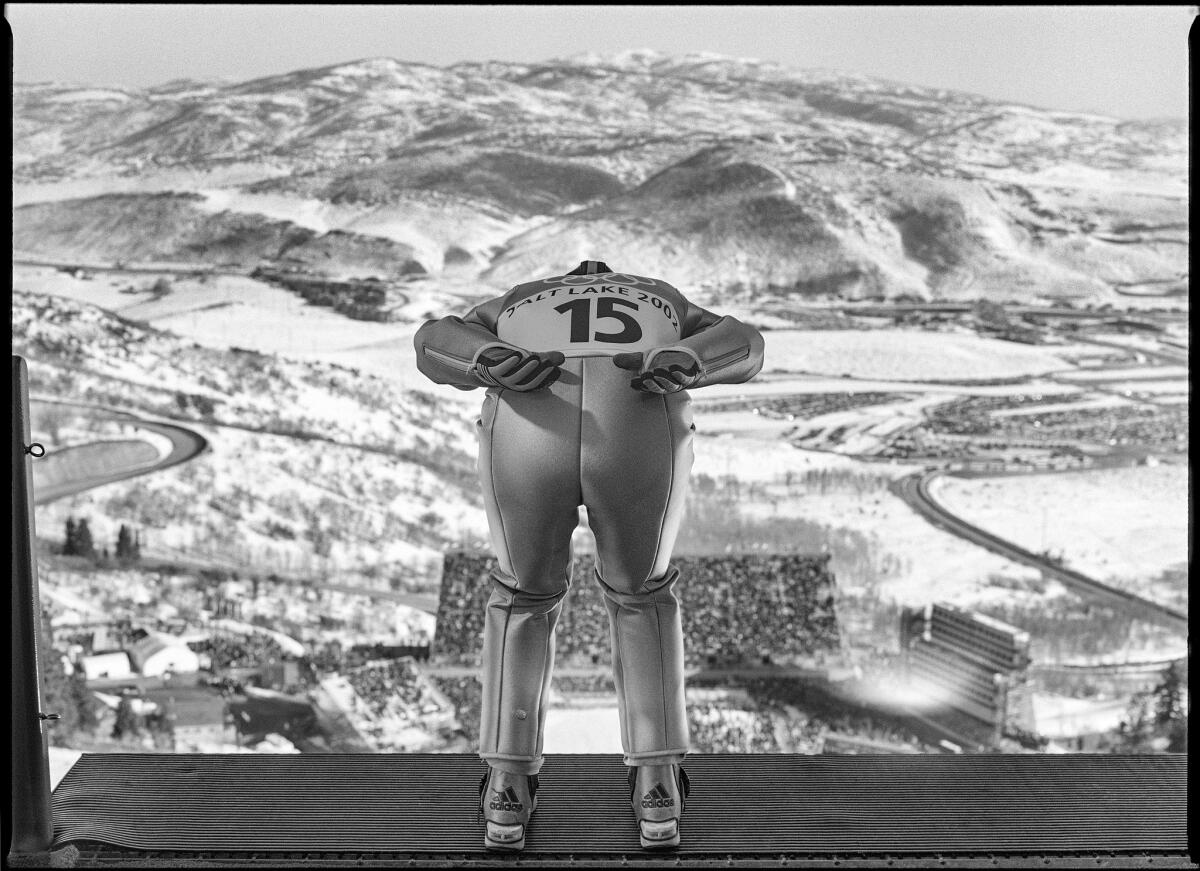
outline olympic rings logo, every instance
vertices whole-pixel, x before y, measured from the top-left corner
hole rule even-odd
[[[607,273],[602,275],[598,274],[585,275],[564,276],[557,280],[562,284],[571,286],[598,283],[609,283],[632,287],[646,287],[650,288],[657,287],[659,283],[653,279],[619,273]]]

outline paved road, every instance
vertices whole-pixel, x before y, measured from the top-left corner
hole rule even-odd
[[[1100,599],[1119,606],[1144,619],[1187,634],[1188,616],[1175,609],[1110,586],[1071,569],[1056,565],[1043,557],[965,521],[948,511],[933,498],[929,490],[929,483],[945,473],[934,471],[912,475],[897,481],[893,488],[899,496],[936,526],[1016,562],[1032,566],[1069,587],[1092,598]]]
[[[140,464],[100,474],[68,480],[34,489],[34,502],[38,505],[46,504],[93,488],[162,470],[186,462],[203,453],[209,446],[208,440],[195,431],[178,425],[141,419],[130,413],[100,406],[32,398],[30,404],[53,404],[79,409],[95,419],[120,421],[165,436],[172,444],[168,454],[152,464]],[[57,457],[68,458],[71,447],[45,455],[34,463],[54,463]]]
[[[22,257],[12,259],[13,265],[40,267],[60,269],[76,269],[88,273],[124,273],[169,274],[180,276],[228,276],[243,277],[248,276],[251,270],[247,268],[222,267],[200,263],[194,264],[173,263],[149,264],[127,264],[93,263]]]

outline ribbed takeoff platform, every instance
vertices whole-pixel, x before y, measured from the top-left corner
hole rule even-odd
[[[649,863],[657,866],[1000,867],[1036,857],[1038,866],[1106,867],[1095,858],[1072,865],[1070,857],[1140,857],[1138,867],[1197,867],[1188,860],[1186,756],[1042,755],[896,756],[700,755],[687,758],[693,789],[681,827],[682,846],[669,854],[652,855],[641,850],[628,801],[625,770],[618,755],[547,756],[525,852],[517,857],[485,853],[476,812],[482,763],[471,755],[212,755],[84,754],[52,794],[55,851],[74,845],[80,864],[171,864],[182,867],[423,865]]]

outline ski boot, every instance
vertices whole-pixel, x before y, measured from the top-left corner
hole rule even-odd
[[[638,827],[641,846],[649,850],[662,850],[675,848],[680,844],[679,823],[690,789],[690,781],[682,766],[670,764],[629,767],[627,777],[630,789],[630,799]]]
[[[488,772],[482,776],[479,787],[479,813],[485,823],[484,847],[489,850],[515,852],[524,849],[526,832],[531,816],[537,805],[538,776],[508,773],[489,767]]]

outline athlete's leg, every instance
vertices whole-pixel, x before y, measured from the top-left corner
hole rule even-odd
[[[479,427],[480,442],[479,469],[492,540],[498,560],[485,617],[481,676],[482,692],[479,755],[495,768],[514,774],[536,774],[540,770],[547,699],[553,666],[555,629],[570,582],[570,538],[578,520],[578,414],[570,415],[570,390],[578,391],[578,379],[567,372],[551,389],[531,394],[506,393],[487,397]]]
[[[689,741],[684,694],[684,660],[683,637],[678,599],[671,589],[679,576],[673,566],[665,577],[648,583],[638,592],[626,593],[615,589],[597,575],[609,614],[614,678],[617,694],[622,744],[627,765],[680,763],[688,751]]]
[[[669,562],[680,523],[692,460],[692,429],[687,395],[631,394],[626,378],[609,382],[597,377],[585,386],[585,447],[595,448],[584,453],[583,495],[597,544],[597,575],[610,619],[613,663],[626,765],[679,763],[685,757],[689,740],[685,706],[683,634],[678,600],[673,591],[679,575]],[[598,402],[620,412],[608,415],[587,414]]]

